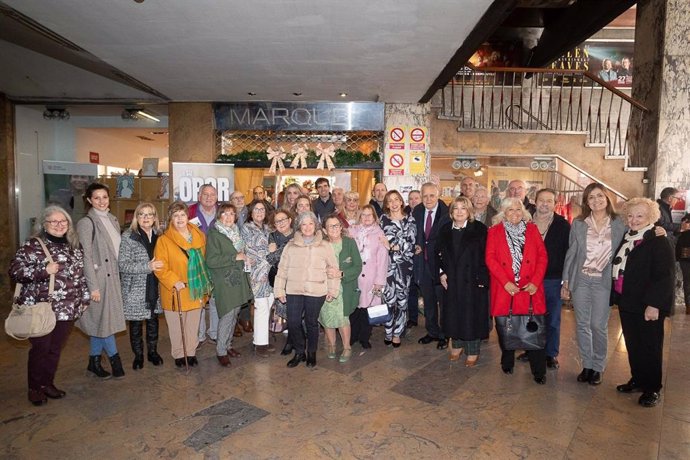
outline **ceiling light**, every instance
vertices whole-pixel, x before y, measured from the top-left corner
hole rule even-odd
[[[47,120],[70,120],[70,113],[64,108],[54,108],[46,107],[43,113],[43,118]]]
[[[160,122],[161,120],[145,112],[144,110],[135,108],[125,108],[121,114],[121,118],[124,120],[131,120],[135,121],[140,120],[143,118],[156,122]]]
[[[256,96],[256,93],[254,92],[248,92],[247,94],[250,96]]]
[[[342,98],[347,97],[347,93],[343,92],[339,93],[339,96],[342,97]]]
[[[137,113],[140,116],[148,119],[155,122],[160,122],[160,119],[157,118],[152,115],[149,114],[142,110],[138,110]]]
[[[293,95],[298,97],[301,96],[302,96],[302,92],[297,91],[299,92],[294,92],[292,93]]]

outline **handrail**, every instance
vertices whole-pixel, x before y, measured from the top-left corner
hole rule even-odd
[[[516,107],[522,112],[526,114],[528,118],[534,119],[537,123],[545,128],[550,129],[549,126],[541,122],[538,118],[531,114],[528,110],[521,107],[517,103],[507,107],[505,111],[505,115],[507,119],[520,129],[523,129],[521,125],[516,122],[513,118],[508,115],[509,110],[511,112],[514,107]]]

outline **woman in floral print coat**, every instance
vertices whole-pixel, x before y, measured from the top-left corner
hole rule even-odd
[[[29,339],[32,345],[28,360],[28,398],[31,403],[38,406],[46,403],[48,398],[58,399],[64,397],[66,393],[54,386],[54,379],[62,348],[70,333],[75,320],[79,317],[89,304],[89,291],[83,271],[83,256],[71,218],[63,208],[51,205],[45,209],[33,235],[20,247],[10,265],[9,274],[13,281],[23,284],[16,303],[30,305],[42,302],[50,302],[57,319],[55,328],[47,335]],[[54,262],[49,262],[39,240],[43,241]],[[49,296],[49,285],[51,274],[55,277],[53,294]]]

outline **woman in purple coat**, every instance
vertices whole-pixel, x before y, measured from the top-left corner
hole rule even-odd
[[[372,328],[369,324],[366,308],[370,306],[383,303],[382,291],[386,281],[389,257],[388,252],[380,240],[385,235],[378,223],[378,217],[372,205],[364,205],[361,211],[358,224],[354,225],[349,228],[350,237],[356,241],[362,260],[362,271],[358,279],[358,287],[361,293],[358,308],[350,315],[351,331],[351,345],[358,341],[364,349],[371,348],[370,339]]]

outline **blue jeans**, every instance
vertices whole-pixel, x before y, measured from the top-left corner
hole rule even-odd
[[[116,345],[115,336],[111,335],[104,338],[90,336],[90,356],[100,356],[103,350],[105,350],[108,357],[111,357],[118,353]]]
[[[559,354],[560,334],[561,314],[562,301],[560,293],[561,287],[561,279],[544,279],[543,283],[545,295],[547,313],[546,318],[547,323],[545,352],[547,357],[557,357]]]

